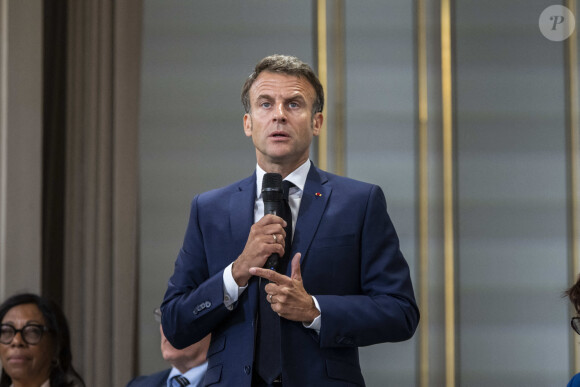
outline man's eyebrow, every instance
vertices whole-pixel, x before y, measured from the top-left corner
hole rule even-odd
[[[286,101],[297,100],[302,101],[306,101],[305,97],[301,94],[296,94],[294,95],[289,97],[285,99]]]
[[[265,94],[261,94],[256,97],[256,100],[265,99],[269,100],[273,99],[273,97],[269,95]]]
[[[298,101],[304,104],[307,100],[303,94],[301,93],[296,93],[291,95],[284,98],[285,103],[292,101]],[[276,98],[268,94],[261,94],[256,97],[255,101],[262,101],[260,100],[272,101]]]

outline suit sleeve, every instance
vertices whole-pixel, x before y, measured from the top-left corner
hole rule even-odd
[[[409,339],[415,332],[419,319],[419,311],[415,301],[408,265],[399,248],[399,242],[395,229],[387,212],[386,201],[382,190],[377,186],[372,187],[368,199],[360,239],[360,294],[346,295],[315,295],[319,303],[322,314],[322,324],[319,338],[321,347],[351,347],[365,346],[385,342],[395,342]]]
[[[204,240],[199,222],[198,203],[199,197],[195,197],[192,203],[189,221],[183,245],[175,263],[174,273],[168,282],[168,287],[161,307],[162,313],[162,325],[164,334],[172,345],[180,350],[200,340],[212,331],[215,326],[228,316],[229,312],[224,304],[223,277],[223,270],[217,272],[210,276],[204,245]]]

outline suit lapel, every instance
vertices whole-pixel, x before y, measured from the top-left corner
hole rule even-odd
[[[256,173],[241,181],[238,186],[239,191],[230,196],[229,209],[232,240],[233,242],[231,251],[234,256],[230,257],[234,260],[243,250],[247,241],[250,229],[254,222],[254,210],[256,194]],[[246,292],[249,298],[251,308],[257,311],[257,296],[258,288],[256,285],[257,281],[250,280],[248,288]]]
[[[302,253],[301,262],[305,259],[305,254],[309,247],[314,237],[331,194],[332,188],[326,184],[328,180],[322,171],[312,165],[308,174],[301,202],[295,230],[293,238],[291,260],[297,252]],[[287,275],[291,276],[291,265],[289,264],[287,270]]]
[[[233,193],[230,197],[229,205],[230,221],[233,244],[235,254],[240,254],[244,247],[252,225],[254,220],[254,209],[256,193],[256,176],[255,173],[248,178],[241,181],[238,186],[238,191]]]

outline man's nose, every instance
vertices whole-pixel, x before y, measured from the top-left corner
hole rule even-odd
[[[286,123],[286,116],[285,112],[284,105],[285,104],[281,103],[277,105],[275,109],[275,113],[273,119],[274,122],[282,123]]]

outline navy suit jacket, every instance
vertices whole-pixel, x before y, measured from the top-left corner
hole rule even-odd
[[[358,347],[385,342],[396,342],[408,339],[413,335],[419,320],[419,313],[415,300],[408,266],[399,249],[399,241],[387,211],[384,195],[380,187],[327,173],[312,166],[307,177],[293,238],[291,257],[301,252],[301,273],[306,291],[317,298],[321,311],[321,329],[319,334],[297,322],[281,319],[282,377],[285,387],[300,386],[333,386],[364,385],[359,362]],[[254,276],[231,311],[224,304],[223,269],[240,255],[244,248],[253,222],[256,193],[256,174],[232,185],[198,195],[193,199],[188,227],[162,305],[162,324],[165,335],[176,348],[185,347],[212,333],[205,385],[251,386],[256,316],[258,308],[258,278]],[[288,265],[287,276],[292,272]]]
[[[168,369],[148,376],[140,376],[132,380],[128,383],[126,387],[167,387],[167,378],[170,376],[171,368]]]

